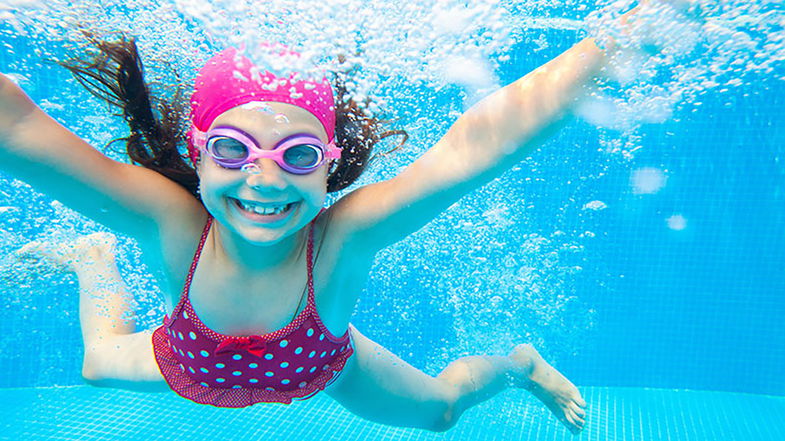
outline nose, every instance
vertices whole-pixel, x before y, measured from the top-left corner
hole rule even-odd
[[[247,184],[251,187],[258,190],[283,190],[286,186],[285,171],[280,168],[274,160],[267,158],[259,158],[253,164],[253,170],[249,170],[246,180]]]

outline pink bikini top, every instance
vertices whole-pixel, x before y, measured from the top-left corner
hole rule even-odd
[[[220,334],[206,327],[195,312],[189,298],[190,284],[212,222],[209,216],[196,252],[179,302],[170,316],[164,318],[164,324],[153,332],[152,341],[156,360],[163,376],[173,391],[183,397],[199,403],[223,407],[245,407],[261,402],[276,402],[290,404],[293,399],[308,399],[337,378],[353,351],[348,330],[340,337],[334,336],[322,323],[315,306],[312,271],[313,267],[313,221],[310,226],[307,249],[307,267],[308,283],[307,304],[304,310],[285,327],[267,334],[238,337]]]

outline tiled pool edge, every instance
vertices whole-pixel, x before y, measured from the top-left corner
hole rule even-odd
[[[324,395],[291,406],[275,405],[259,405],[244,409],[221,409],[194,404],[170,393],[148,394],[83,386],[18,389],[0,389],[0,440],[114,440],[152,441],[157,440],[299,440],[303,441],[398,440],[428,441],[537,440],[655,441],[666,440],[693,441],[785,441],[785,397],[717,392],[628,388],[581,387],[589,406],[588,426],[580,436],[573,437],[531,397],[520,391],[509,391],[468,412],[456,427],[445,433],[433,433],[417,430],[394,428],[367,422],[355,417]]]

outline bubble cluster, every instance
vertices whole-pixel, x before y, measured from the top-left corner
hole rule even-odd
[[[363,103],[365,97],[375,98],[376,107],[387,104],[377,91],[402,82],[438,88],[451,84],[459,84],[473,91],[490,90],[498,86],[495,76],[499,58],[515,41],[509,35],[521,25],[511,27],[512,19],[500,0],[484,0],[468,3],[455,0],[430,0],[393,6],[390,2],[381,0],[333,0],[321,2],[303,2],[295,0],[279,0],[268,2],[225,0],[177,0],[166,2],[109,0],[105,2],[52,0],[45,2],[29,2],[24,9],[11,7],[6,13],[8,23],[12,17],[23,32],[33,38],[75,41],[85,41],[79,27],[97,35],[110,35],[122,32],[138,37],[145,61],[157,68],[175,67],[187,84],[198,66],[214,51],[229,46],[241,47],[251,60],[281,77],[296,72],[304,78],[320,77],[324,71],[353,73],[345,85],[359,103]],[[282,47],[296,51],[300,56],[280,57]],[[154,68],[147,73],[172,81]]]
[[[503,183],[496,183],[466,197],[424,228],[401,242],[379,253],[368,291],[361,300],[358,310],[358,319],[374,315],[373,325],[392,332],[384,339],[404,354],[410,349],[417,357],[427,357],[426,366],[436,373],[444,367],[444,363],[459,356],[482,353],[507,354],[515,344],[530,342],[552,359],[578,350],[595,323],[594,313],[580,298],[575,283],[582,275],[586,257],[583,245],[570,234],[558,230],[547,233],[532,232],[531,218],[526,213],[531,206],[514,195],[522,184],[515,179],[508,179]],[[429,341],[438,351],[417,350],[411,340],[411,334],[418,335],[447,334],[442,343]],[[449,333],[440,328],[433,316],[451,323]]]
[[[664,171],[658,168],[650,167],[644,167],[633,171],[630,182],[633,189],[633,194],[654,194],[660,191],[667,184],[667,176]]]
[[[758,83],[762,78],[782,80],[785,63],[785,4],[772,0],[751,1],[732,0],[720,2],[709,0],[677,1],[655,0],[645,3],[627,18],[627,25],[620,25],[620,15],[632,8],[635,2],[623,0],[605,3],[586,17],[589,32],[614,52],[607,70],[609,80],[601,87],[590,92],[592,97],[583,104],[580,114],[594,125],[621,131],[633,132],[643,124],[660,123],[670,120],[681,109],[698,110],[706,93],[721,94]]]
[[[648,2],[622,26],[618,18],[635,4],[632,0],[604,1],[597,4],[578,0],[482,0],[471,2],[452,0],[423,0],[393,6],[386,0],[332,0],[316,2],[281,0],[260,3],[248,0],[175,0],[167,2],[109,0],[105,2],[53,0],[48,2],[16,0],[0,9],[0,19],[29,37],[84,42],[81,28],[101,36],[123,32],[139,38],[144,60],[158,68],[148,69],[148,76],[173,83],[165,67],[176,68],[184,85],[189,83],[199,65],[213,52],[230,45],[243,48],[247,57],[281,77],[296,71],[305,78],[321,76],[325,71],[353,73],[344,85],[359,103],[371,97],[374,111],[390,110],[389,101],[397,96],[390,91],[402,85],[422,85],[437,90],[453,84],[466,89],[469,103],[501,86],[495,73],[510,57],[510,49],[531,29],[584,30],[606,45],[612,38],[618,51],[612,63],[611,82],[595,92],[581,113],[594,125],[629,131],[642,124],[664,122],[682,105],[699,106],[702,94],[742,87],[759,74],[783,78],[782,67],[785,56],[784,6],[777,0],[715,2],[711,0],[676,1],[654,0]],[[544,35],[531,41],[538,51],[550,45]],[[299,55],[281,56],[282,47],[296,51]]]
[[[73,324],[78,320],[78,313],[68,314],[70,306],[77,304],[77,281],[73,274],[44,259],[19,258],[16,251],[33,240],[58,246],[71,243],[80,237],[98,231],[106,230],[102,226],[80,215],[57,201],[52,201],[21,181],[5,179],[0,175],[0,199],[15,204],[0,214],[0,256],[0,296],[7,305],[12,305],[22,311],[26,309],[36,309],[44,293],[50,293],[55,306],[61,301],[67,304],[73,299],[74,304],[64,307],[59,318]],[[136,321],[141,328],[149,327],[158,322],[164,311],[161,292],[144,263],[141,251],[133,240],[119,237],[117,260],[123,279],[133,298],[127,298],[133,307],[123,318]],[[62,298],[57,293],[63,291]]]

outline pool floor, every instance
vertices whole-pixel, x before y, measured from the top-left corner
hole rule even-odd
[[[583,387],[581,391],[589,404],[587,429],[575,438],[528,395],[520,391],[508,391],[466,413],[457,426],[446,433],[438,433],[389,427],[368,422],[355,417],[324,395],[292,405],[259,405],[243,409],[221,409],[195,404],[169,393],[148,394],[83,386],[44,388],[0,389],[0,440],[130,440],[149,441],[220,440],[243,441],[295,440],[299,441],[356,440],[462,440],[471,441],[494,440],[567,440],[628,441],[651,440],[784,441],[785,435],[785,397],[716,392],[626,388]]]

